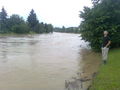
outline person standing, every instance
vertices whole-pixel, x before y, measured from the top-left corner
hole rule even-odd
[[[108,52],[110,47],[111,41],[109,36],[107,35],[109,34],[108,31],[104,31],[103,34],[104,34],[103,38],[102,47],[102,59],[104,64],[106,64],[108,59]]]

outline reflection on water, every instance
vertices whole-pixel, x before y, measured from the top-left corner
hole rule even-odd
[[[82,41],[78,34],[72,34],[58,33],[54,33],[52,34],[33,35],[21,36],[8,36],[0,37],[0,90],[49,90],[63,90],[64,88],[64,81],[67,80],[71,79],[71,77],[75,76],[78,71],[79,71],[81,67],[79,63],[81,58],[79,54],[81,48],[86,47],[86,42]]]

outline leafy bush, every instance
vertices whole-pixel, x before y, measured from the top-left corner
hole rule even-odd
[[[99,2],[92,7],[93,8],[84,7],[84,11],[80,13],[80,16],[83,20],[80,26],[80,30],[82,38],[86,41],[90,42],[90,46],[93,48],[91,49],[98,50],[96,51],[100,50],[102,41],[103,31],[105,30],[109,31],[109,34],[111,38],[112,43],[111,47],[113,48],[114,47],[120,47],[120,17],[119,19],[120,13],[120,0],[115,0],[117,1],[111,0],[98,0],[101,2]]]
[[[12,32],[19,34],[25,34],[30,32],[30,28],[25,24],[20,24],[22,25],[14,25],[12,28]]]

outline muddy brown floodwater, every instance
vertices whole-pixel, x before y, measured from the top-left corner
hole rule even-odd
[[[76,77],[77,73],[87,72],[87,69],[84,68],[85,64],[83,58],[84,55],[82,53],[84,48],[88,48],[87,43],[82,40],[79,34],[75,34],[57,33],[51,33],[51,34],[31,35],[27,35],[7,36],[1,36],[0,39],[0,90],[65,90],[65,80],[69,81]],[[90,67],[88,64],[86,67]],[[91,70],[93,69],[95,68],[91,68]]]

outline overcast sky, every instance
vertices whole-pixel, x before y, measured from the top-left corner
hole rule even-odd
[[[90,8],[91,4],[91,0],[0,0],[0,7],[4,6],[7,11],[8,15],[15,14],[19,14],[19,15],[24,17],[25,19],[29,14],[30,10],[33,8],[35,11],[40,22],[50,23],[54,25],[54,26],[58,26],[59,27],[63,26],[63,25],[67,27],[74,26],[78,26],[80,24],[79,11],[82,11],[84,6],[89,6]]]

